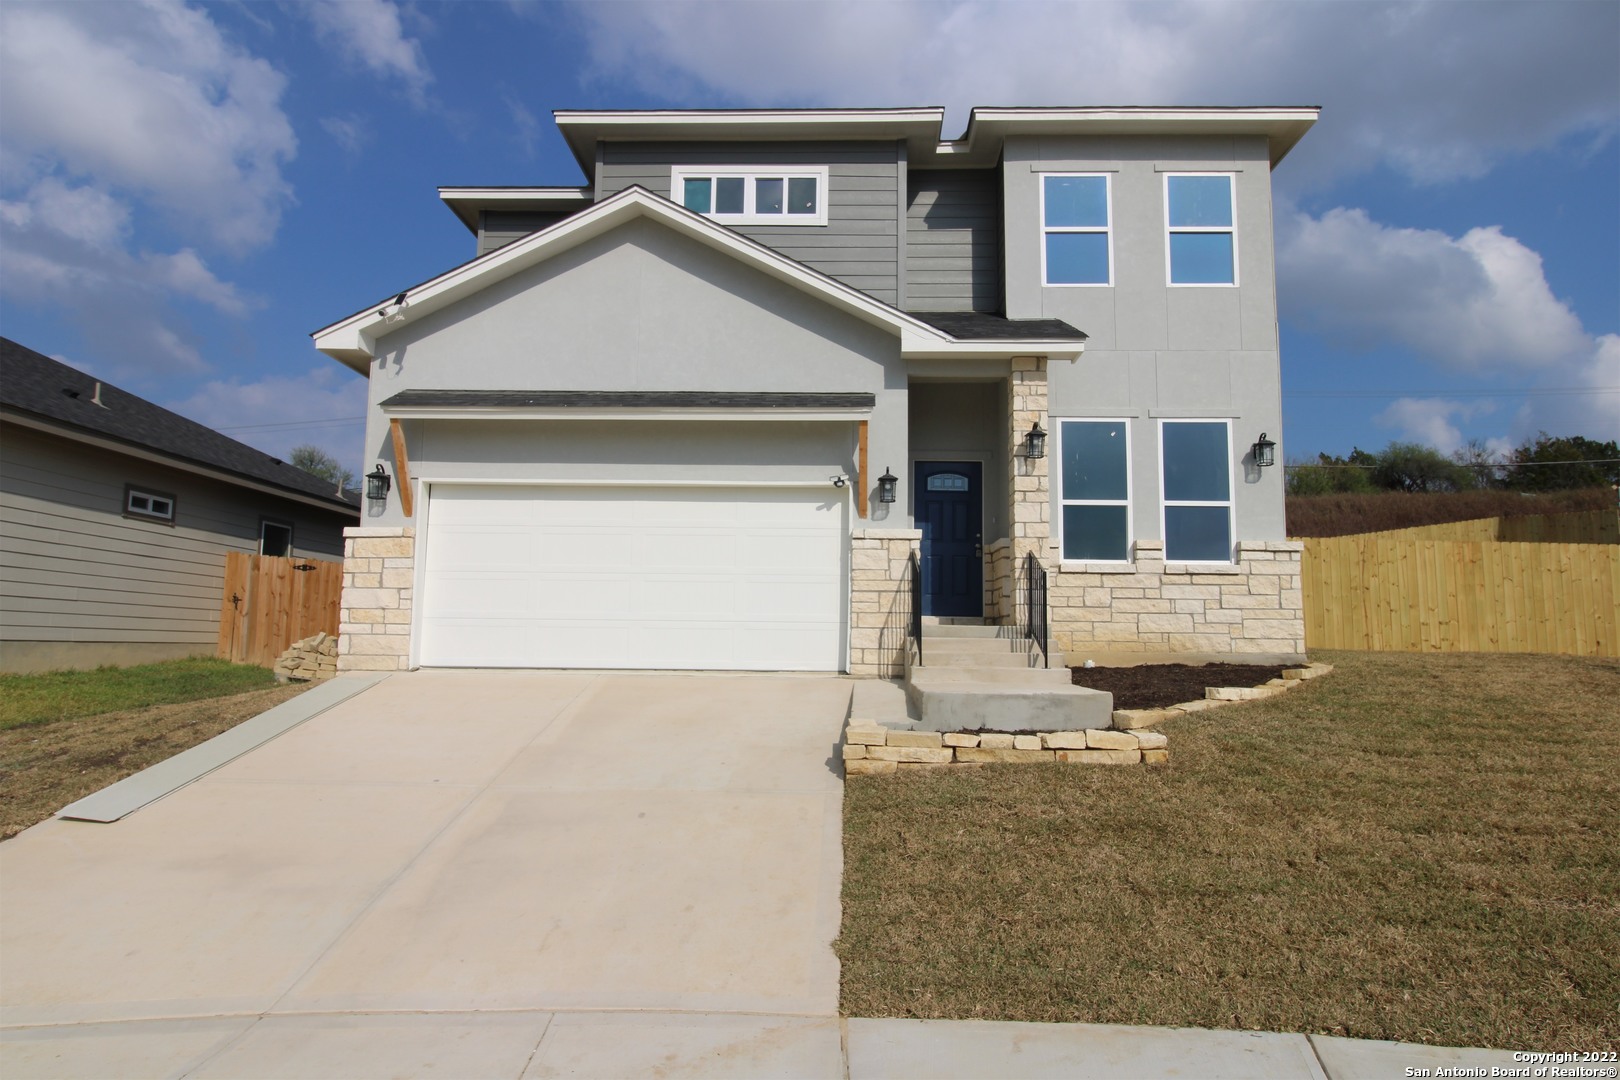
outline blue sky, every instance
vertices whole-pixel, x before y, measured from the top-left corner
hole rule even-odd
[[[473,239],[436,197],[437,185],[568,184],[582,179],[549,119],[552,108],[748,107],[945,105],[953,137],[973,104],[1317,104],[1324,118],[1274,176],[1286,419],[1284,447],[1289,459],[1412,438],[1449,451],[1469,438],[1506,448],[1543,431],[1620,439],[1620,3],[1369,3],[508,3],[6,3],[0,6],[0,332],[277,454],[314,441],[354,467],[360,461],[362,381],[312,349],[309,332],[470,257]]]

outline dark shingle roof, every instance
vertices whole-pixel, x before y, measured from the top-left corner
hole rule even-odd
[[[336,496],[329,482],[100,380],[100,406],[93,403],[97,379],[5,338],[0,338],[0,405],[83,432],[94,434],[325,502],[340,510],[357,510],[359,497],[345,498]]]
[[[978,312],[942,312],[908,311],[909,315],[960,340],[1046,340],[1085,341],[1089,336],[1060,319],[1036,319],[1010,320],[1001,315]]]
[[[406,407],[466,407],[513,408],[536,407],[589,408],[797,408],[872,408],[876,397],[870,393],[779,393],[683,391],[679,392],[509,391],[439,390],[418,389],[402,391],[380,403],[384,409]]]

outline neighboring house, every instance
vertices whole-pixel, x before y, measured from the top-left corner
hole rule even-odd
[[[226,552],[237,551],[332,560],[342,558],[342,530],[358,520],[358,500],[326,481],[7,339],[0,338],[0,671],[13,672],[135,663],[214,652],[218,637]]]
[[[1076,659],[1110,653],[1297,658],[1304,649],[1297,545],[1285,542],[1282,468],[1263,468],[1251,448],[1281,430],[1270,172],[1316,120],[1316,108],[977,108],[963,137],[941,142],[942,109],[559,112],[555,120],[590,182],[582,187],[444,188],[439,195],[477,238],[477,257],[313,334],[320,350],[370,378],[367,452],[392,483],[352,542],[343,629],[345,667],[484,666],[799,669],[892,675],[903,665],[911,552],[920,553],[923,613],[1009,623],[1026,600],[1031,556],[1047,569],[1052,643]]]

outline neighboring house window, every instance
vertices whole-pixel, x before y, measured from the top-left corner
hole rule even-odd
[[[1229,420],[1165,421],[1160,426],[1161,485],[1165,560],[1174,563],[1231,563],[1234,535]]]
[[[1122,419],[1106,420],[1062,420],[1058,423],[1061,496],[1061,551],[1063,560],[1095,562],[1127,562],[1130,554],[1130,502],[1129,421]]]
[[[1237,273],[1233,181],[1232,174],[1168,174],[1165,180],[1165,196],[1169,285],[1237,285]]]
[[[1041,215],[1043,234],[1043,284],[1050,286],[1111,286],[1111,189],[1108,175],[1087,174],[1046,174],[1042,176]]]
[[[175,500],[173,495],[130,487],[126,487],[125,500],[125,515],[129,516],[172,523],[175,515]]]
[[[261,556],[290,557],[293,549],[293,530],[292,525],[261,519],[259,552]]]
[[[676,168],[672,170],[672,197],[688,209],[728,224],[826,225],[827,167],[793,168],[750,167]]]

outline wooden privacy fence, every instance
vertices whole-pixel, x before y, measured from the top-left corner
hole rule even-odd
[[[1401,529],[1355,534],[1389,539],[1406,539],[1584,544],[1620,544],[1620,510],[1605,509],[1553,514],[1481,518]]]
[[[1620,546],[1606,544],[1507,543],[1390,538],[1389,534],[1304,539],[1302,578],[1307,648],[1408,651],[1536,652],[1620,657]]]
[[[231,551],[226,557],[217,656],[236,662],[245,662],[269,667],[293,642],[323,631],[338,634],[342,570],[341,562],[263,556]]]

